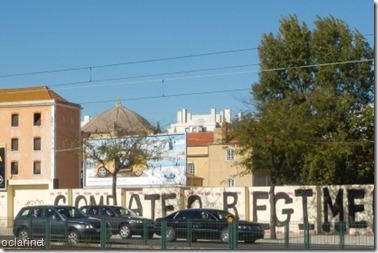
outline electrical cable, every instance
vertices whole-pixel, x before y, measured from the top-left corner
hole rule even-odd
[[[246,48],[244,49],[239,49],[223,51],[212,52],[195,54],[178,56],[172,57],[168,57],[158,58],[143,60],[134,61],[118,63],[100,65],[81,67],[61,69],[30,72],[11,74],[0,75],[0,78],[11,77],[23,76],[30,75],[47,74],[54,73],[74,71],[81,70],[85,70],[89,69],[91,71],[96,68],[102,68],[119,66],[124,65],[130,65],[146,63],[164,61],[175,60],[189,58],[208,56],[233,53],[248,51],[255,50],[258,48]]]

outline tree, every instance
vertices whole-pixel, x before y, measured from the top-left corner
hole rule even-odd
[[[280,103],[275,103],[267,110],[264,109],[258,116],[251,113],[244,114],[241,121],[232,123],[231,131],[233,138],[237,139],[239,143],[239,147],[238,151],[245,159],[240,162],[240,165],[245,168],[244,174],[257,172],[261,171],[270,176],[270,188],[269,192],[270,210],[270,218],[271,238],[276,240],[276,227],[277,223],[275,207],[276,202],[275,197],[275,186],[282,184],[301,184],[300,168],[304,158],[303,154],[308,147],[306,139],[308,134],[305,130],[304,124],[311,124],[306,114],[299,108],[289,110]]]
[[[239,143],[241,153],[246,157],[241,163],[245,169],[244,173],[251,173],[264,170],[271,178],[270,198],[271,212],[271,237],[275,239],[275,228],[276,222],[274,189],[277,184],[297,184],[372,183],[374,172],[373,162],[374,144],[374,114],[370,107],[374,100],[373,50],[358,31],[351,32],[345,23],[332,17],[322,18],[318,17],[315,23],[314,31],[310,31],[305,23],[300,24],[295,16],[289,16],[281,20],[279,32],[275,37],[272,33],[264,34],[258,49],[260,61],[259,81],[252,85],[251,100],[256,108],[254,112],[246,111],[242,119],[234,122],[232,128],[232,135]]]
[[[161,145],[166,145],[152,136],[141,135],[127,135],[119,133],[117,136],[113,136],[109,135],[105,138],[100,138],[96,137],[85,139],[84,143],[85,159],[94,161],[94,163],[98,164],[112,176],[112,193],[115,205],[117,205],[117,196],[116,192],[117,186],[117,176],[121,169],[142,166],[147,166],[147,160],[159,160],[161,156],[161,150],[163,150]],[[111,169],[108,167],[115,167]],[[112,163],[112,166],[108,165]]]

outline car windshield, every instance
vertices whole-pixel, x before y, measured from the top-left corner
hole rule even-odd
[[[131,217],[139,216],[137,214],[130,209],[122,208],[124,207],[115,207],[113,211],[117,214],[121,216],[133,216]]]
[[[68,219],[73,218],[88,218],[89,216],[77,208],[73,207],[61,207],[57,208],[57,210],[63,217]]]

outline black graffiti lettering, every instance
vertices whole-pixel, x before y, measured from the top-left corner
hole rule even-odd
[[[302,202],[303,220],[304,224],[307,224],[308,222],[308,203],[307,198],[313,196],[313,190],[311,189],[295,189],[295,196],[301,196],[302,198]]]
[[[170,194],[162,194],[161,199],[162,197],[162,215],[165,216],[167,215],[167,211],[173,211],[174,209],[173,205],[166,205],[166,200],[171,199],[175,199],[176,197],[176,193],[172,193]]]
[[[351,228],[352,227],[366,227],[367,222],[365,221],[360,221],[356,222],[355,217],[356,219],[355,214],[358,212],[364,212],[365,210],[364,205],[356,205],[354,200],[357,199],[363,199],[365,196],[365,190],[361,189],[348,189],[347,193],[348,203],[348,220]]]
[[[235,217],[239,217],[238,211],[236,207],[237,201],[238,201],[238,197],[236,192],[223,192],[223,209],[226,211],[228,211],[228,209],[233,209]],[[229,205],[228,201],[228,197],[232,197],[233,199],[233,203],[232,201]]]
[[[193,203],[197,201],[199,204],[199,208],[202,208],[202,202],[201,198],[197,195],[192,195],[188,197],[187,204],[187,208],[192,208]]]
[[[114,196],[112,195],[108,195],[107,194],[106,199],[107,203],[106,201],[107,205],[115,204],[114,203]]]
[[[294,212],[295,211],[291,208],[286,208],[288,209],[282,209],[282,214],[286,214],[286,220],[282,221],[279,220],[277,216],[276,218],[277,224],[281,226],[282,225],[288,224],[290,222],[291,216]],[[275,196],[275,204],[277,208],[277,204],[278,200],[283,199],[285,204],[289,204],[293,203],[293,199],[289,197],[290,196],[286,193],[282,192],[278,192]]]
[[[77,207],[84,206],[88,205],[87,199],[84,197],[86,196],[80,195],[76,197],[75,200],[74,204],[76,208]],[[83,205],[79,205],[81,201],[84,201],[84,204]]]
[[[140,198],[138,194],[132,194],[130,197],[128,208],[137,213],[141,216],[143,216],[143,206],[142,206]],[[134,200],[135,200],[137,207],[138,208],[132,208],[133,204],[132,206]]]
[[[151,217],[154,221],[155,218],[155,211],[156,201],[160,199],[160,195],[158,194],[153,194],[149,195],[145,195],[145,200],[151,200]]]
[[[324,222],[328,224],[328,206],[329,206],[332,212],[333,217],[334,217],[338,214],[340,215],[339,218],[340,221],[344,221],[343,202],[343,189],[339,189],[337,194],[336,199],[334,204],[332,204],[332,200],[330,196],[329,191],[327,187],[326,187],[324,188],[323,189],[323,197],[324,217]]]
[[[257,200],[260,199],[268,199],[269,197],[268,192],[255,191],[254,193],[253,191],[253,221],[256,222],[258,221],[257,211],[263,211],[267,210],[267,209],[266,205],[257,205]]]
[[[55,199],[54,201],[54,205],[65,204],[66,204],[66,197],[62,195],[58,195]],[[62,200],[62,203],[59,202]]]
[[[100,198],[99,203],[97,203],[95,198],[92,194],[89,198],[89,205],[101,205],[105,204],[103,202],[103,196],[100,196]]]

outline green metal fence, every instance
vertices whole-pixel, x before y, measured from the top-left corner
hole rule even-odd
[[[102,219],[101,226],[101,235],[99,240],[89,241],[81,241],[77,244],[73,245],[68,243],[67,231],[65,228],[60,232],[64,235],[63,239],[51,238],[52,229],[51,224],[51,220],[45,220],[44,229],[45,234],[43,248],[48,249],[111,249],[109,248],[118,249],[126,248],[133,249],[194,249],[229,249],[236,250],[255,249],[284,250],[307,249],[329,249],[340,250],[338,249],[370,250],[375,249],[375,237],[373,231],[366,229],[351,229],[348,223],[344,222],[340,222],[329,224],[332,228],[326,232],[318,231],[310,224],[302,224],[293,222],[277,228],[276,235],[273,240],[269,229],[265,229],[265,234],[263,239],[258,239],[255,243],[249,244],[239,238],[237,221],[230,223],[227,228],[228,236],[228,241],[222,243],[219,237],[208,237],[211,239],[203,239],[196,234],[196,223],[190,220],[183,221],[182,225],[185,229],[185,235],[173,241],[167,240],[167,233],[173,233],[166,222],[162,222],[159,235],[155,234],[153,238],[148,237],[149,232],[147,224],[143,224],[143,231],[142,236],[134,236],[130,239],[123,239],[118,235],[109,236],[106,222]],[[16,248],[10,245],[11,240],[17,240],[12,231],[12,226],[7,226],[3,224],[13,224],[9,219],[0,219],[0,239],[0,248]]]

